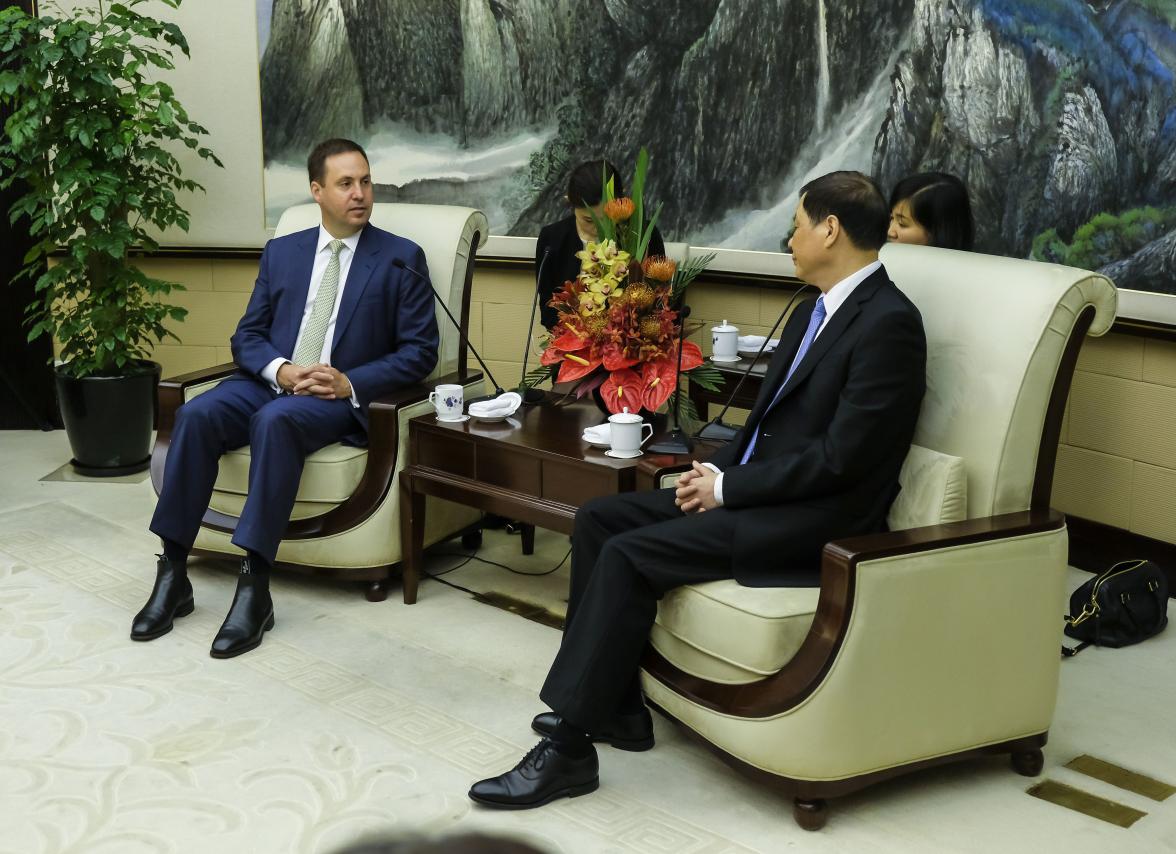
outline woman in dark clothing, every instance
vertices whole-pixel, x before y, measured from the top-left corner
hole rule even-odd
[[[603,216],[602,178],[605,174],[613,179],[614,197],[624,196],[622,178],[614,165],[604,160],[592,160],[580,164],[571,172],[566,199],[574,211],[568,217],[544,226],[540,232],[536,245],[536,266],[542,325],[549,330],[556,325],[558,312],[546,304],[564,283],[577,277],[580,271],[580,261],[575,254],[584,249],[586,243],[598,239],[592,215]],[[648,247],[647,256],[664,255],[665,249],[661,234],[655,226]]]
[[[891,222],[888,238],[892,242],[907,243],[970,251],[973,245],[974,223],[967,189],[960,179],[948,173],[931,172],[911,175],[901,179],[890,194]]]

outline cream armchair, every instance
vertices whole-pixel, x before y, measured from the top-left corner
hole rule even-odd
[[[890,533],[831,542],[824,548],[819,589],[752,589],[728,580],[675,590],[662,601],[641,676],[649,700],[691,730],[732,764],[793,797],[795,819],[808,830],[825,822],[825,800],[925,766],[987,754],[1010,754],[1018,773],[1039,774],[1056,699],[1059,670],[1059,616],[1063,611],[1067,545],[1064,517],[1048,508],[1056,450],[1074,365],[1084,336],[1104,334],[1114,319],[1117,293],[1109,280],[1090,272],[1020,260],[892,244],[882,254],[891,277],[920,307],[928,339],[928,387],[911,453],[900,476],[903,490],[890,513]]]
[[[277,567],[368,582],[366,595],[371,602],[385,599],[388,580],[401,560],[398,520],[399,492],[394,485],[406,454],[408,419],[432,410],[426,396],[437,382],[462,383],[468,398],[477,394],[482,386],[481,374],[467,371],[465,350],[458,330],[438,306],[439,358],[437,367],[424,382],[371,403],[369,411],[369,444],[366,449],[334,444],[308,456],[289,526],[277,552]],[[476,251],[486,240],[488,229],[484,213],[471,209],[438,205],[375,204],[371,219],[374,225],[414,240],[424,251],[433,285],[464,330],[468,330],[470,292]],[[194,554],[235,557],[242,552],[230,542],[248,489],[249,447],[223,455],[213,495],[195,544]],[[162,381],[159,393],[159,428],[151,463],[152,481],[158,495],[176,409],[236,370],[231,363]],[[476,525],[479,512],[437,500],[429,505],[426,543],[434,543]],[[280,236],[318,225],[320,218],[319,206],[307,203],[284,211],[274,236]],[[405,600],[415,599],[416,590],[404,590]]]

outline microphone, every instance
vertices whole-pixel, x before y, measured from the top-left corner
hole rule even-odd
[[[545,396],[543,392],[536,388],[526,386],[527,365],[531,340],[531,336],[539,301],[540,284],[542,280],[542,274],[546,263],[551,252],[551,246],[546,246],[536,274],[536,287],[529,324],[526,331],[526,341],[519,384],[517,391],[522,397],[524,403],[537,403],[543,400]]]
[[[756,356],[745,370],[729,396],[718,416],[705,424],[696,434],[696,438],[726,442],[732,441],[738,434],[740,427],[726,424],[722,420],[755,365],[758,358],[763,352],[772,336],[788,314],[798,298],[813,286],[805,285],[796,291],[782,311],[767,335]]]
[[[649,445],[648,450],[655,453],[676,454],[689,454],[693,447],[690,437],[682,430],[679,411],[681,395],[680,380],[685,323],[691,312],[689,305],[684,305],[679,311],[679,321],[680,325],[675,378],[673,416],[673,427],[665,437],[657,442]]]
[[[414,275],[428,286],[438,304],[457,330],[459,335],[459,343],[468,348],[475,358],[489,380],[495,388],[494,396],[496,397],[504,393],[484,361],[469,341],[466,333],[460,324],[451,312],[439,294],[432,285],[430,279],[422,273],[407,264],[401,258],[393,258],[392,263],[395,267],[405,270]],[[491,399],[491,395],[483,395],[465,402],[469,403]]]

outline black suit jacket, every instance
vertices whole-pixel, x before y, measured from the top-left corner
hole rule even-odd
[[[575,215],[566,218],[544,226],[541,230],[536,242],[536,265],[541,321],[544,327],[550,330],[558,320],[558,312],[547,305],[551,298],[567,281],[577,279],[582,264],[575,254],[585,248],[576,230]],[[646,255],[664,255],[666,249],[661,235],[655,225]],[[544,263],[544,252],[548,253]]]
[[[890,504],[898,493],[898,474],[910,446],[925,389],[926,340],[919,311],[895,286],[882,267],[860,283],[829,320],[789,380],[775,406],[768,409],[800,345],[815,302],[796,310],[788,321],[744,430],[709,460],[723,471],[723,506],[737,512],[732,568],[737,581],[752,586],[816,584],[815,561],[827,540],[882,530]],[[754,457],[745,465],[738,464],[754,430],[762,427]]]

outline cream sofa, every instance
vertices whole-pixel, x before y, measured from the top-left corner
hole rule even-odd
[[[426,397],[433,386],[444,381],[464,384],[468,398],[477,394],[482,384],[481,374],[468,371],[460,334],[439,306],[436,311],[441,353],[436,368],[424,382],[370,403],[369,447],[361,449],[334,443],[307,458],[290,524],[278,550],[276,566],[370,582],[366,594],[374,602],[385,598],[388,579],[401,560],[398,520],[399,494],[394,482],[406,456],[407,420],[433,410]],[[470,292],[476,249],[485,243],[489,228],[482,211],[445,205],[375,204],[371,219],[374,225],[414,240],[424,251],[432,282],[463,329],[468,330]],[[230,541],[248,490],[249,447],[224,454],[210,504],[194,546],[197,554],[235,556],[242,552]],[[159,430],[151,464],[152,480],[158,494],[176,408],[237,370],[231,363],[160,382]],[[430,498],[426,545],[444,539],[478,523],[478,511]],[[304,204],[285,210],[274,233],[278,237],[315,226],[321,221],[318,205]],[[416,593],[405,589],[406,602]]]
[[[641,676],[648,700],[701,737],[736,767],[774,784],[794,798],[794,816],[801,826],[816,830],[825,820],[825,799],[922,766],[988,753],[1010,753],[1018,772],[1037,775],[1056,700],[1067,547],[1064,518],[1048,508],[1056,450],[1074,365],[1084,335],[1105,334],[1115,317],[1116,291],[1108,279],[1089,272],[1019,260],[920,247],[890,245],[881,254],[892,279],[920,307],[928,339],[928,386],[912,449],[900,478],[903,490],[890,514],[890,533],[831,542],[823,550],[820,589],[752,589],[727,581],[681,588],[662,601]]]

